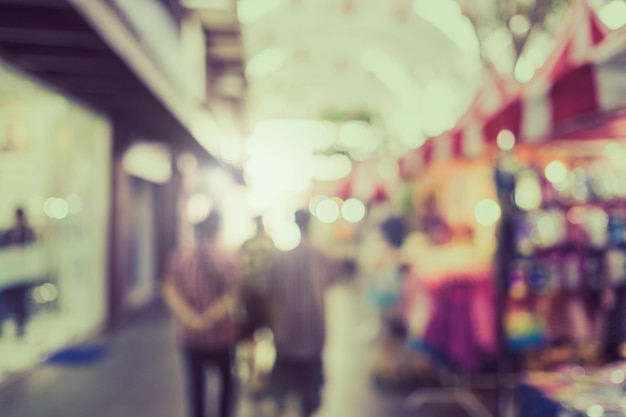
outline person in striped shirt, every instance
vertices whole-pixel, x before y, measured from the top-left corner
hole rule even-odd
[[[221,383],[220,417],[230,417],[233,404],[232,352],[238,337],[237,321],[234,314],[237,304],[240,279],[239,260],[225,250],[216,242],[220,226],[220,215],[214,210],[205,221],[196,226],[196,246],[178,250],[171,257],[164,283],[164,297],[175,318],[177,333],[185,361],[188,376],[189,406],[190,417],[205,417],[205,405],[206,367],[218,367]]]
[[[296,222],[300,228],[302,237],[300,244],[294,249],[288,252],[276,252],[272,258],[268,267],[267,277],[268,293],[272,296],[271,311],[271,327],[274,333],[274,340],[276,348],[276,359],[272,376],[273,391],[279,417],[284,415],[287,396],[291,390],[299,399],[303,417],[311,417],[321,406],[321,391],[323,384],[322,354],[326,338],[324,299],[326,290],[337,277],[339,270],[334,262],[321,251],[314,246],[309,237],[309,213],[301,210],[296,213]]]

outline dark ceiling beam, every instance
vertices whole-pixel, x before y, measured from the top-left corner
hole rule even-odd
[[[207,65],[211,74],[218,75],[232,74],[233,75],[239,75],[243,76],[244,74],[243,64],[241,60],[230,60],[232,61],[210,59],[212,58],[207,56]]]
[[[116,58],[114,54],[111,51],[104,48],[96,48],[56,45],[39,45],[30,43],[8,42],[2,43],[2,49],[12,54],[22,54],[46,56],[69,58],[78,56],[83,58],[104,59],[112,60]]]
[[[89,73],[93,74],[114,76],[118,74],[124,74],[127,72],[113,61],[106,59],[98,59],[78,57],[59,57],[31,54],[20,54],[13,57],[19,65],[33,71],[44,70],[62,70],[70,74],[82,74]]]
[[[204,26],[204,31],[205,37],[209,42],[213,39],[239,39],[240,37],[239,31],[238,27],[220,28],[213,28]]]
[[[80,88],[84,86],[93,86],[97,89],[107,89],[119,91],[123,91],[130,94],[137,94],[139,91],[145,93],[145,90],[138,86],[136,81],[129,76],[117,77],[103,77],[95,75],[85,74],[68,74],[64,72],[46,71],[38,71],[37,75],[53,82],[61,83],[65,85],[69,84]]]
[[[90,26],[76,14],[67,12],[66,10],[54,7],[42,7],[34,8],[26,4],[21,3],[19,4],[2,4],[0,16],[0,27],[7,29],[31,29],[57,31],[87,33],[91,31]]]
[[[27,6],[44,7],[52,7],[60,9],[69,9],[70,5],[64,0],[0,0],[0,5],[4,6],[5,5],[14,4]]]
[[[0,26],[0,44],[9,43],[48,45],[102,49],[107,47],[97,36],[92,33],[79,32],[73,31],[52,30],[28,29],[5,28]]]

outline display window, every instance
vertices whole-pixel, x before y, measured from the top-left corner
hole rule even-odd
[[[0,61],[0,379],[31,366],[54,350],[83,338],[99,329],[106,318],[107,233],[110,191],[110,167],[111,135],[109,122],[96,113],[32,80]]]

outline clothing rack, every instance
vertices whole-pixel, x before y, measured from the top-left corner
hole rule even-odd
[[[497,403],[496,408],[498,417],[516,417],[516,390],[518,386],[519,378],[514,367],[515,361],[513,353],[508,350],[503,320],[505,312],[505,305],[508,292],[508,277],[512,258],[514,254],[514,209],[510,196],[514,186],[513,178],[502,170],[498,161],[495,171],[495,180],[498,190],[498,196],[502,212],[497,234],[497,243],[494,262],[495,268],[494,274],[496,334],[498,347],[497,372],[489,374],[463,374],[453,371],[440,379],[448,379],[442,388],[420,389],[408,395],[404,402],[404,408],[414,412],[429,404],[456,404],[472,417],[495,417],[477,397],[471,389],[486,388],[495,389]],[[465,279],[452,279],[451,282],[474,282],[470,277]]]

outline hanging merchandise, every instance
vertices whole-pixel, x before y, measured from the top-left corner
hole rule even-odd
[[[454,329],[445,321],[446,314],[464,316],[460,321],[467,324],[473,294],[466,285],[471,281],[449,277],[468,277],[476,268],[448,256],[437,258],[435,249],[447,252],[460,236],[459,216],[446,217],[447,212],[459,212],[471,196],[462,194],[453,205],[441,196],[445,184],[453,181],[453,174],[438,176],[441,171],[477,164],[497,167],[494,184],[500,210],[495,271],[491,276],[494,286],[494,316],[503,336],[497,343],[499,369],[525,374],[520,392],[540,386],[540,375],[552,375],[561,385],[535,391],[539,397],[555,405],[543,408],[542,417],[562,415],[583,416],[626,415],[623,400],[626,348],[626,172],[623,163],[626,148],[623,111],[626,107],[623,72],[615,70],[623,66],[625,30],[609,33],[586,2],[574,2],[572,16],[548,61],[523,88],[501,89],[501,107],[488,109],[478,100],[489,92],[479,92],[476,102],[453,130],[430,140],[402,162],[403,174],[423,173],[414,180],[436,197],[415,202],[417,214],[425,223],[431,246],[416,263],[415,277],[431,284],[429,294],[435,301],[429,314],[434,324],[421,336],[458,371],[474,371],[481,369],[475,359],[480,346],[469,329],[478,329],[474,324]],[[621,400],[608,399],[608,380],[619,386]],[[519,417],[534,417],[523,395]],[[622,373],[605,374],[603,370],[611,360]],[[487,236],[478,227],[473,227],[473,236]],[[451,273],[451,264],[466,266]],[[447,308],[437,303],[438,290]],[[452,345],[464,346],[464,355]],[[560,394],[565,391],[575,396],[568,398]],[[481,218],[485,211],[477,210],[476,217]],[[589,397],[577,402],[575,395]],[[571,382],[578,390],[566,388]]]

